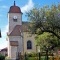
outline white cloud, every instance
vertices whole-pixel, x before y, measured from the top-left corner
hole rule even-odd
[[[7,43],[6,38],[1,38],[0,41],[0,49],[2,49],[8,46],[7,44],[8,42]]]
[[[3,38],[4,35],[5,37],[8,31],[8,24],[7,24],[4,29],[4,31],[3,29],[1,33]]]
[[[30,11],[34,6],[34,4],[32,0],[29,0],[27,4],[21,8],[21,9],[23,13]]]
[[[3,31],[1,28],[1,33],[2,37],[0,39],[0,49],[2,49],[8,46],[7,43],[6,37],[7,35],[8,28],[8,24],[4,27]]]

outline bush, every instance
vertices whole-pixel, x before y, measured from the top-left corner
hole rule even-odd
[[[29,57],[28,60],[37,60],[37,57]]]
[[[7,55],[5,58],[5,60],[9,60],[10,59]]]
[[[30,57],[36,57],[37,54],[33,52],[31,53],[27,53],[27,56]]]
[[[5,56],[1,55],[0,56],[0,60],[5,60]]]

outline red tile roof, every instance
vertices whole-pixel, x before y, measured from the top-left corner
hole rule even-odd
[[[22,25],[16,25],[11,33],[7,33],[8,36],[21,36],[21,32],[29,32],[29,23],[27,22],[23,22]]]
[[[7,35],[9,36],[20,36],[22,31],[22,25],[16,25],[13,30],[10,34]]]
[[[7,48],[5,48],[0,51],[6,51],[7,53]]]
[[[14,5],[10,7],[9,13],[21,13],[21,9],[17,6],[16,7],[15,2],[14,0]]]
[[[29,32],[29,22],[22,22],[22,28],[23,32]]]

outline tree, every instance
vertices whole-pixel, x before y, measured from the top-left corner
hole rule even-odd
[[[59,6],[54,5],[50,6],[52,7],[46,6],[42,8],[34,8],[31,10],[29,10],[31,11],[27,13],[28,18],[30,23],[32,23],[30,25],[30,29],[33,34],[39,34],[39,35],[43,33],[43,32],[47,32],[51,33],[55,36],[60,39],[60,4],[57,5]]]
[[[5,56],[4,56],[0,54],[0,60],[5,60]]]
[[[52,50],[56,47],[60,46],[59,44],[58,46],[59,43],[58,38],[50,33],[48,33],[44,32],[43,34],[39,35],[36,36],[35,39],[37,45],[41,47],[39,48],[43,51],[44,50],[46,50],[47,46],[49,50]]]

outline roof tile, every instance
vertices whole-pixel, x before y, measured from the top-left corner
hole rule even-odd
[[[22,31],[22,25],[16,25],[13,30],[10,34],[7,35],[9,36],[20,36]]]

